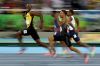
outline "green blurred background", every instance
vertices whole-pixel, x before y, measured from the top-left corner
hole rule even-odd
[[[80,11],[80,13],[79,11],[77,15],[74,16],[77,17],[79,19],[80,23],[81,30],[79,31],[84,31],[85,32],[89,31],[89,32],[93,31],[96,32],[100,31],[100,18],[99,14],[100,16],[100,11]],[[2,31],[7,30],[5,31],[11,30],[16,31],[14,30],[19,30],[24,29],[25,23],[25,21],[22,15],[23,14],[15,13],[13,14],[0,14],[0,30]],[[44,23],[44,27],[46,30],[50,30],[48,29],[53,26],[53,17],[49,14],[43,14]],[[34,21],[34,27],[37,28],[38,28],[39,23],[40,21],[39,17],[36,17],[35,15],[34,19],[33,23]]]

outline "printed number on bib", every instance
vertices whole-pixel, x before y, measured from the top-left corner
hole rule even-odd
[[[74,35],[73,35],[75,39],[77,36],[75,33]]]
[[[28,33],[27,32],[27,30],[24,30],[24,34]]]

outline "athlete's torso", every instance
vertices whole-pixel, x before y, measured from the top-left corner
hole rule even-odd
[[[73,30],[75,28],[75,19],[74,16],[71,16],[71,18],[72,20],[71,20],[71,24],[73,25],[73,27],[69,25],[69,30]],[[74,27],[74,28],[73,28]]]
[[[55,31],[55,35],[56,33],[62,35],[66,35],[66,33],[68,29],[68,24],[67,26],[65,22],[63,22],[65,23],[60,26],[59,27],[58,22],[62,21],[62,19],[59,20],[59,17],[57,22],[57,20],[55,20],[54,25],[55,25],[55,29],[58,29],[58,31]]]
[[[26,24],[27,28],[33,28],[33,21],[32,23],[33,19],[34,15],[33,17],[30,12],[31,11],[27,12],[26,11],[25,16]]]
[[[58,21],[57,19],[54,19],[54,33],[55,35],[59,35],[61,31],[61,27],[59,26]]]

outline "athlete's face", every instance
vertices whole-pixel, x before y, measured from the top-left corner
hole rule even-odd
[[[74,14],[70,11],[68,11],[67,14],[69,16],[70,16]]]
[[[54,17],[57,18],[58,18],[59,14],[60,13],[56,13]]]
[[[29,4],[27,4],[26,7],[26,9],[31,10],[32,6]]]
[[[62,19],[65,15],[63,11],[60,12],[60,16]]]

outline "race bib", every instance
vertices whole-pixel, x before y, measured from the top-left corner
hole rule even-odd
[[[23,33],[26,34],[27,34],[27,30],[24,30]]]
[[[77,36],[75,33],[74,35],[73,35],[75,39]]]

